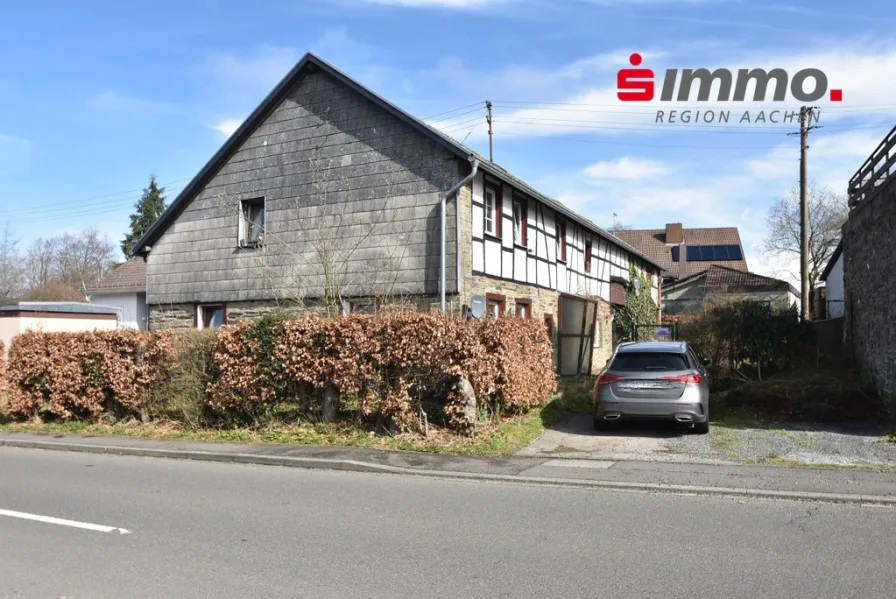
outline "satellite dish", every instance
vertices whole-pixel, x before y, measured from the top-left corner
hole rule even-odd
[[[482,295],[475,295],[471,297],[471,313],[474,318],[481,318],[485,314],[486,306],[485,297]]]

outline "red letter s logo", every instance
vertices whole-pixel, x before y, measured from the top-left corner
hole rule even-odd
[[[639,101],[651,101],[654,97],[654,72],[650,69],[629,69],[627,68],[618,70],[617,79],[617,96],[619,100],[628,102]],[[633,53],[630,57],[630,62],[633,66],[637,66],[641,64],[643,58],[637,53]]]

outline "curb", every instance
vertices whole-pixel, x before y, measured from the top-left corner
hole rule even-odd
[[[228,453],[193,450],[175,450],[31,440],[0,439],[0,446],[19,448],[139,457],[162,458],[292,467],[297,468],[408,475],[432,478],[525,484],[574,488],[588,488],[635,492],[762,499],[777,499],[888,507],[896,507],[896,496],[863,495],[753,489],[749,488],[715,487],[574,479],[428,470],[398,467],[354,460],[277,456],[241,453]]]

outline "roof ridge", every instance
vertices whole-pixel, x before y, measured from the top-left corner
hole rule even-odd
[[[489,160],[391,102],[313,53],[308,51],[285,75],[185,187],[134,246],[134,254],[146,253],[145,248],[161,234],[171,218],[175,218],[188,200],[195,196],[202,187],[263,121],[304,74],[309,65],[319,68],[354,91],[406,123],[417,128],[425,135],[453,151],[459,158],[479,160],[482,170],[498,177],[509,179],[509,183],[517,185],[522,192],[544,202],[567,218],[571,219],[661,270],[665,270],[663,266],[617,236],[600,227],[589,219],[573,211],[561,202],[542,193],[504,168]]]

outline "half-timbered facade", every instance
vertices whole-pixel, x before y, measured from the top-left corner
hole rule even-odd
[[[460,144],[399,109],[310,53],[289,73],[181,193],[134,249],[146,259],[150,328],[202,328],[255,317],[298,297],[303,307],[315,306],[332,290],[331,275],[320,261],[320,247],[337,239],[347,242],[328,249],[328,256],[341,256],[339,294],[345,312],[372,309],[395,296],[404,304],[426,309],[438,308],[441,252],[440,199],[443,194],[477,169],[471,180],[446,201],[445,290],[450,311],[469,315],[474,296],[484,298],[488,314],[542,319],[555,335],[558,369],[563,374],[587,373],[602,366],[613,348],[613,305],[623,303],[632,268],[649,282],[654,299],[660,303],[661,268],[634,248]]]

